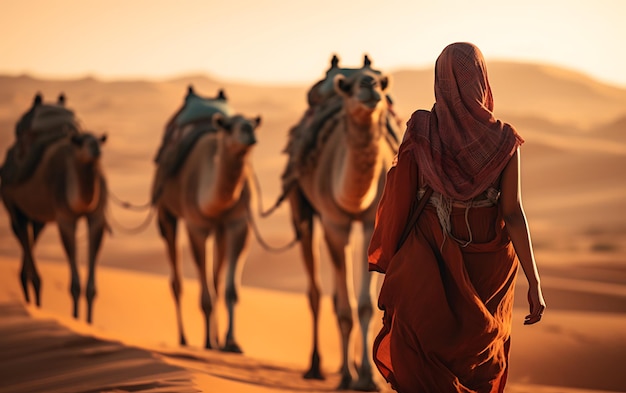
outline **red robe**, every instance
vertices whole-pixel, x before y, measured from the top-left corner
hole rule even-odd
[[[468,218],[473,238],[471,245],[463,248],[449,236],[445,237],[434,207],[428,204],[402,247],[396,252],[397,245],[418,190],[418,169],[412,150],[403,142],[397,165],[388,172],[384,193],[378,208],[376,227],[370,243],[369,254],[370,270],[386,273],[377,304],[384,312],[383,327],[375,339],[373,353],[375,363],[386,380],[399,392],[407,393],[468,392],[502,392],[506,381],[511,325],[514,287],[518,265],[516,255],[505,228],[498,206],[470,208]],[[450,217],[452,233],[457,239],[469,239],[464,208],[454,207]]]

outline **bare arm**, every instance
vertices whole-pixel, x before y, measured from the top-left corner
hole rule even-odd
[[[519,149],[512,157],[502,173],[501,186],[501,208],[506,227],[529,285],[528,298],[530,309],[530,314],[526,316],[524,324],[532,324],[538,322],[541,318],[546,305],[542,293],[540,279],[533,251],[531,238],[522,204],[520,173],[520,154]]]

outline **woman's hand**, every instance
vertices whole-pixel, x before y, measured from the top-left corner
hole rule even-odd
[[[546,307],[545,301],[543,297],[542,292],[540,285],[532,287],[528,289],[528,299],[530,310],[530,314],[525,317],[524,324],[527,325],[533,324],[540,321],[542,317],[544,311]]]

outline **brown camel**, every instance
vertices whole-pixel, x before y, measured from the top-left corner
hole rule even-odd
[[[327,79],[317,83],[309,93],[309,103],[319,106],[310,108],[300,124],[292,129],[287,150],[291,157],[284,177],[284,185],[291,208],[293,224],[299,237],[308,279],[308,295],[313,318],[313,344],[310,367],[304,378],[322,379],[318,346],[318,321],[320,302],[320,288],[317,255],[313,241],[313,227],[315,216],[321,225],[334,269],[334,308],[341,336],[342,358],[340,389],[374,391],[378,389],[372,378],[369,324],[373,313],[372,297],[373,287],[367,263],[367,245],[373,230],[376,208],[383,189],[386,173],[397,151],[397,141],[392,130],[398,125],[390,108],[390,101],[385,93],[388,86],[388,77],[370,67],[370,62],[366,55],[363,68],[357,69],[341,69],[337,67],[337,57],[333,58]],[[350,249],[350,234],[353,222],[361,222],[364,242],[360,264],[360,288],[358,296],[358,317],[362,334],[360,344],[362,356],[355,381],[350,345],[350,337],[353,326],[353,291],[351,266],[346,263]]]
[[[176,171],[158,181],[158,189],[153,190],[153,200],[157,209],[159,230],[165,242],[172,269],[171,285],[176,306],[180,345],[187,345],[181,316],[180,301],[182,291],[176,246],[177,223],[180,218],[185,224],[201,287],[201,305],[205,318],[205,345],[206,349],[217,348],[218,339],[211,329],[213,308],[224,260],[228,259],[225,292],[225,298],[229,319],[225,340],[221,348],[225,351],[241,353],[241,349],[234,336],[234,308],[238,299],[237,288],[239,284],[242,264],[247,252],[249,209],[251,191],[248,177],[247,166],[252,147],[256,143],[255,130],[260,124],[260,117],[251,119],[238,115],[227,115],[222,109],[213,107],[209,118],[201,118],[179,128],[181,135],[179,145],[185,145],[188,137],[194,138],[192,142]],[[206,241],[212,234],[214,238],[214,255],[212,266],[206,267]],[[161,167],[167,160],[168,154],[164,149],[162,162],[156,164]],[[180,156],[174,147],[172,156]],[[166,173],[171,171],[160,171],[157,166],[157,173]],[[209,99],[203,103],[212,106]]]
[[[108,228],[105,216],[105,208],[107,197],[107,186],[100,164],[101,146],[107,136],[97,137],[90,133],[72,129],[71,133],[58,129],[47,130],[50,134],[65,135],[54,139],[46,145],[31,174],[19,182],[6,182],[4,175],[0,187],[0,195],[9,214],[13,231],[22,249],[22,265],[20,274],[21,282],[26,302],[30,302],[28,283],[32,284],[36,305],[40,306],[41,279],[37,270],[33,254],[33,248],[45,224],[53,221],[57,223],[62,243],[69,261],[71,272],[70,292],[73,299],[73,317],[78,318],[78,304],[81,291],[81,287],[77,264],[75,231],[78,219],[86,217],[89,235],[88,262],[88,275],[85,294],[87,301],[87,322],[92,323],[93,302],[96,294],[95,272],[96,260],[102,242],[104,230]],[[14,165],[6,161],[4,165]],[[59,99],[59,104],[63,104],[63,100]]]

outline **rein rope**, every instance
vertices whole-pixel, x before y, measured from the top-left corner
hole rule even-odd
[[[109,190],[108,189],[109,196],[117,205],[124,208],[128,210],[141,211],[147,210],[151,207],[151,203],[150,202],[140,205],[136,205],[132,204],[129,202],[124,201],[119,198]]]
[[[111,218],[111,222],[116,228],[116,229],[126,234],[138,234],[146,229],[154,216],[155,210],[150,202],[140,205],[136,205],[122,200],[109,190],[108,193],[110,199],[117,205],[127,210],[138,211],[144,211],[149,209],[149,212],[145,219],[136,227],[127,227],[120,224],[111,213],[110,206],[107,210],[108,212],[107,217]]]
[[[294,182],[285,190],[283,192],[272,207],[266,211],[263,211],[262,202],[262,197],[260,183],[252,165],[248,165],[257,194],[257,206],[259,215],[263,218],[267,217],[275,211],[285,199],[290,189],[293,187]],[[297,235],[287,244],[280,247],[275,247],[268,244],[262,237],[254,219],[254,215],[252,211],[250,211],[249,222],[258,241],[261,246],[268,251],[277,252],[283,252],[293,247],[299,240]]]

